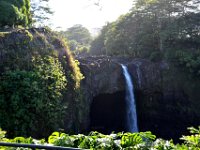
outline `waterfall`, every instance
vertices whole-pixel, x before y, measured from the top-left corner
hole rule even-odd
[[[128,71],[128,68],[124,65],[121,64],[123,71],[124,76],[126,81],[126,107],[127,113],[126,111],[127,126],[128,132],[138,132],[137,119],[136,107],[135,103],[134,92],[133,94],[134,88],[132,82],[131,77]]]

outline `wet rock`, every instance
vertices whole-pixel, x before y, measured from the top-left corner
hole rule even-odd
[[[170,68],[170,63],[166,62],[160,62],[154,63],[148,60],[142,59],[133,59],[120,57],[98,56],[91,56],[89,57],[76,58],[80,61],[80,67],[82,72],[85,77],[82,83],[82,87],[84,92],[84,96],[88,99],[88,109],[93,109],[91,105],[92,105],[94,98],[99,96],[97,95],[108,94],[113,94],[113,97],[110,96],[110,100],[113,104],[109,103],[110,106],[114,106],[117,101],[114,101],[115,97],[114,93],[125,91],[125,84],[124,77],[122,73],[122,69],[120,64],[125,64],[128,68],[130,74],[134,83],[137,106],[139,129],[141,131],[145,131],[150,130],[159,137],[168,139],[173,138],[176,142],[180,136],[187,132],[187,126],[194,126],[200,124],[200,119],[194,119],[195,113],[192,109],[194,105],[193,100],[190,100],[190,95],[187,91],[182,85],[182,83],[177,81],[175,77],[179,78],[177,72]],[[94,124],[92,119],[91,121],[90,114],[88,114],[88,120],[87,125],[90,131],[90,124]],[[102,103],[99,107],[103,105],[107,108],[107,103],[101,95]],[[116,113],[114,109],[110,112]],[[196,110],[199,106],[195,108]],[[112,107],[109,108],[112,110]]]

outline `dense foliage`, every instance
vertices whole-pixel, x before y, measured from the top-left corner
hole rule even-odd
[[[99,37],[98,37],[92,42],[91,51],[92,54],[96,54],[128,56],[134,57],[147,58],[153,61],[159,61],[165,59],[172,61],[177,61],[177,63],[181,59],[188,59],[186,58],[177,58],[177,52],[187,53],[193,56],[189,58],[194,62],[196,62],[195,58],[199,52],[200,44],[200,22],[200,18],[199,1],[193,0],[180,1],[166,0],[155,0],[151,1],[147,0],[137,0],[131,11],[128,13],[119,17],[117,21],[108,24],[104,26]],[[192,70],[199,68],[195,66]],[[193,72],[197,72],[200,70],[196,70]],[[182,57],[186,56],[187,55],[182,55]]]
[[[198,150],[200,147],[200,127],[197,129],[193,127],[189,128],[191,135],[187,136],[182,136],[181,140],[184,140],[183,144],[174,144],[172,140],[168,141],[169,140],[157,139],[155,138],[157,137],[150,132],[128,133],[121,133],[106,135],[96,132],[92,132],[87,136],[82,134],[74,135],[69,135],[64,133],[56,132],[52,133],[49,137],[47,143],[43,140],[37,140],[30,138],[17,137],[13,139],[9,139],[5,138],[5,136],[6,132],[1,130],[0,131],[0,141],[13,143],[17,143],[38,144],[45,145],[50,144],[55,146],[70,147],[86,149],[110,150],[127,150],[131,149],[140,150],[191,150]],[[0,147],[2,150],[6,149],[6,150],[10,149],[13,150],[17,148],[1,147]]]
[[[49,20],[50,15],[54,14],[53,13],[48,4],[49,0],[0,0],[0,27],[9,26],[19,26],[19,25],[24,27],[31,26],[44,26],[44,24],[47,24],[47,20]]]
[[[65,31],[61,31],[60,34],[64,37],[68,39],[69,43],[70,50],[75,54],[77,55],[80,54],[85,54],[89,52],[90,45],[92,38],[90,33],[89,30],[81,25],[77,24],[78,25],[75,25],[69,28]]]
[[[38,137],[45,137],[51,133],[51,132],[60,128],[73,132],[78,129],[78,123],[80,123],[80,115],[82,110],[80,105],[82,100],[80,88],[80,82],[83,77],[78,66],[78,62],[72,57],[65,42],[54,33],[47,29],[43,28],[39,29],[21,30],[9,33],[3,33],[0,37],[1,48],[0,51],[1,55],[0,68],[0,105],[0,126],[4,129],[8,131],[8,136],[17,136],[22,135]],[[77,110],[71,109],[76,107]]]
[[[15,25],[27,26],[31,24],[30,4],[30,0],[0,0],[0,27],[3,27],[7,25],[10,26],[17,26]]]
[[[64,107],[59,107],[64,104],[62,104],[62,94],[66,87],[66,78],[62,67],[58,60],[52,57],[46,57],[42,58],[36,58],[33,60],[34,68],[30,71],[20,70],[8,71],[4,73],[0,78],[1,79],[0,90],[0,126],[6,130],[7,130],[13,135],[27,135],[38,130],[44,132],[50,130],[54,130],[58,128],[57,126],[63,126],[62,119],[64,116]]]

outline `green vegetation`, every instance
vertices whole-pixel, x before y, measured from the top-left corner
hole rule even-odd
[[[18,0],[20,1],[14,0],[0,0],[0,27],[3,27],[7,25],[10,26],[15,26],[20,25],[25,27],[31,24],[30,4],[30,0]]]
[[[199,72],[198,61],[199,52],[200,44],[200,33],[199,35],[200,18],[199,1],[191,0],[181,1],[165,0],[167,1],[159,0],[155,0],[151,1],[147,0],[137,0],[135,4],[130,12],[120,17],[114,22],[108,24],[104,26],[102,30],[100,35],[92,42],[91,47],[91,53],[96,55],[127,56],[135,58],[146,58],[155,61],[168,60],[172,62],[181,63],[187,63],[187,69],[190,65],[192,68],[192,72]],[[182,53],[180,59],[180,54],[177,59],[177,53]],[[185,61],[185,59],[190,59],[190,63]]]
[[[79,115],[82,110],[80,105],[83,99],[80,88],[80,82],[83,78],[83,76],[80,72],[77,61],[73,59],[64,40],[60,39],[56,36],[58,35],[45,28],[40,29],[21,30],[13,32],[6,33],[0,38],[2,59],[0,65],[0,105],[0,126],[4,129],[8,131],[8,136],[11,137],[25,135],[23,136],[45,137],[54,131],[60,128],[68,131],[75,132],[78,130],[79,124],[81,119]],[[64,126],[68,121],[68,129]],[[76,107],[78,109],[71,109]]]
[[[200,52],[198,51],[196,51],[192,53],[188,51],[177,51],[175,56],[176,56],[177,61],[178,59],[178,64],[184,68],[186,72],[187,72],[194,76],[199,77],[200,75]]]
[[[31,12],[33,25],[36,26],[34,25],[40,26],[44,26],[45,22],[47,25],[47,21],[49,20],[50,15],[54,14],[53,13],[53,11],[51,9],[48,4],[49,0],[30,0],[31,2]]]
[[[1,28],[6,26],[13,27],[20,26],[25,27],[33,25],[44,25],[49,18],[49,16],[53,14],[53,13],[48,5],[49,0],[0,0],[0,26]]]
[[[166,60],[173,63],[173,66],[181,66],[180,69],[188,73],[193,80],[188,81],[183,72],[182,77],[178,78],[178,73],[169,78],[165,79],[167,84],[174,80],[182,87],[187,95],[193,95],[187,99],[198,105],[193,108],[179,108],[195,112],[199,115],[198,88],[198,78],[200,75],[200,34],[199,30],[200,26],[200,18],[199,1],[193,0],[176,1],[170,0],[136,0],[135,4],[130,12],[122,16],[115,21],[104,26],[99,36],[91,43],[92,39],[88,29],[80,25],[76,25],[65,31],[58,33],[69,40],[67,42],[59,38],[58,35],[46,28],[36,29],[7,31],[0,33],[0,115],[0,127],[8,131],[8,137],[22,136],[46,137],[53,131],[60,129],[74,133],[78,133],[85,118],[84,114],[89,106],[84,99],[80,86],[80,82],[84,78],[80,71],[79,64],[72,56],[68,48],[69,47],[74,55],[90,53],[96,55],[127,56],[135,58],[146,58],[152,61],[159,61]],[[189,128],[193,135],[181,137],[185,144],[181,145],[176,145],[171,141],[167,141],[160,139],[156,140],[154,135],[149,132],[139,133],[122,133],[105,135],[93,131],[89,136],[81,135],[74,135],[70,136],[66,134],[55,132],[49,138],[49,143],[55,145],[95,149],[189,149],[199,149],[199,129]],[[30,5],[30,0],[0,0],[0,28],[2,29],[7,26],[12,27],[20,26],[27,27],[36,23],[41,23],[49,17],[44,14],[52,14],[51,10],[44,4],[34,2]],[[35,143],[35,140],[28,138],[16,138],[12,140],[5,138],[5,132],[0,130],[0,141],[15,142]],[[47,2],[50,0],[38,0],[38,2]],[[36,141],[38,142],[44,143],[44,141]],[[173,78],[176,75],[177,79]]]
[[[89,51],[90,45],[92,38],[90,34],[89,30],[81,25],[77,24],[72,27],[67,29],[67,31],[61,31],[60,34],[67,39],[68,39],[69,43],[70,50],[75,54],[77,55],[82,54],[87,54]]]
[[[62,94],[66,87],[66,78],[62,67],[58,60],[52,57],[46,57],[42,58],[41,57],[33,59],[33,63],[34,67],[31,71],[20,70],[8,71],[2,74],[1,78],[0,91],[0,126],[14,135],[28,135],[28,133],[33,132],[40,130],[44,132],[50,130],[54,130],[58,128],[57,126],[63,126],[62,119],[64,116],[65,107],[59,107],[64,104],[62,104]]]
[[[5,136],[6,132],[1,130],[0,131],[0,141],[14,143],[38,144],[44,145],[49,144],[56,146],[71,147],[75,148],[103,150],[127,150],[131,149],[138,150],[188,150],[196,150],[200,149],[200,127],[197,129],[192,127],[187,129],[191,130],[190,131],[191,135],[185,136],[183,136],[179,139],[183,140],[183,144],[174,144],[172,140],[169,141],[167,140],[160,139],[158,138],[150,132],[128,133],[121,133],[106,135],[96,132],[92,132],[87,136],[82,134],[74,135],[69,135],[64,133],[56,132],[52,133],[48,138],[48,142],[45,142],[45,140],[37,140],[30,138],[17,137],[13,139],[9,139],[5,138]],[[6,150],[11,149],[13,150],[17,148],[14,148],[4,147],[0,147],[1,150]]]

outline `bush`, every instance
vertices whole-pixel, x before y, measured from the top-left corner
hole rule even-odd
[[[33,135],[36,131],[40,131],[42,137],[46,135],[44,134],[48,134],[54,130],[58,129],[58,125],[61,126],[61,119],[64,115],[65,104],[62,104],[62,93],[66,86],[66,80],[65,75],[63,69],[57,59],[50,57],[40,58],[40,57],[33,59],[34,67],[32,71],[16,70],[4,72],[0,79],[1,80],[0,89],[0,126],[4,129],[8,131],[8,136],[17,136],[22,135],[26,136]]]
[[[177,51],[175,54],[175,56],[177,60],[178,65],[182,67],[181,68],[190,74],[196,77],[199,77],[200,75],[200,52],[193,53],[189,52],[181,51]]]
[[[89,47],[85,46],[80,47],[77,51],[77,53],[81,55],[85,55],[89,53]]]
[[[192,135],[186,136],[184,136],[180,139],[184,140],[184,143],[180,145],[181,144],[174,144],[172,140],[169,141],[167,140],[160,139],[158,138],[150,132],[128,133],[122,133],[122,132],[115,134],[113,133],[109,135],[105,135],[97,132],[92,132],[87,136],[82,134],[74,135],[70,135],[63,133],[57,132],[53,132],[48,138],[48,142],[45,142],[45,140],[37,140],[30,138],[17,137],[13,139],[9,139],[5,138],[5,136],[6,132],[0,129],[0,142],[20,143],[35,144],[49,145],[50,144],[55,146],[70,147],[86,149],[110,150],[133,150],[131,149],[138,150],[199,150],[200,146],[200,126],[198,129],[191,127],[189,129]],[[1,150],[7,150],[10,148],[6,147],[0,147]],[[27,149],[25,148],[19,148],[22,149]]]

